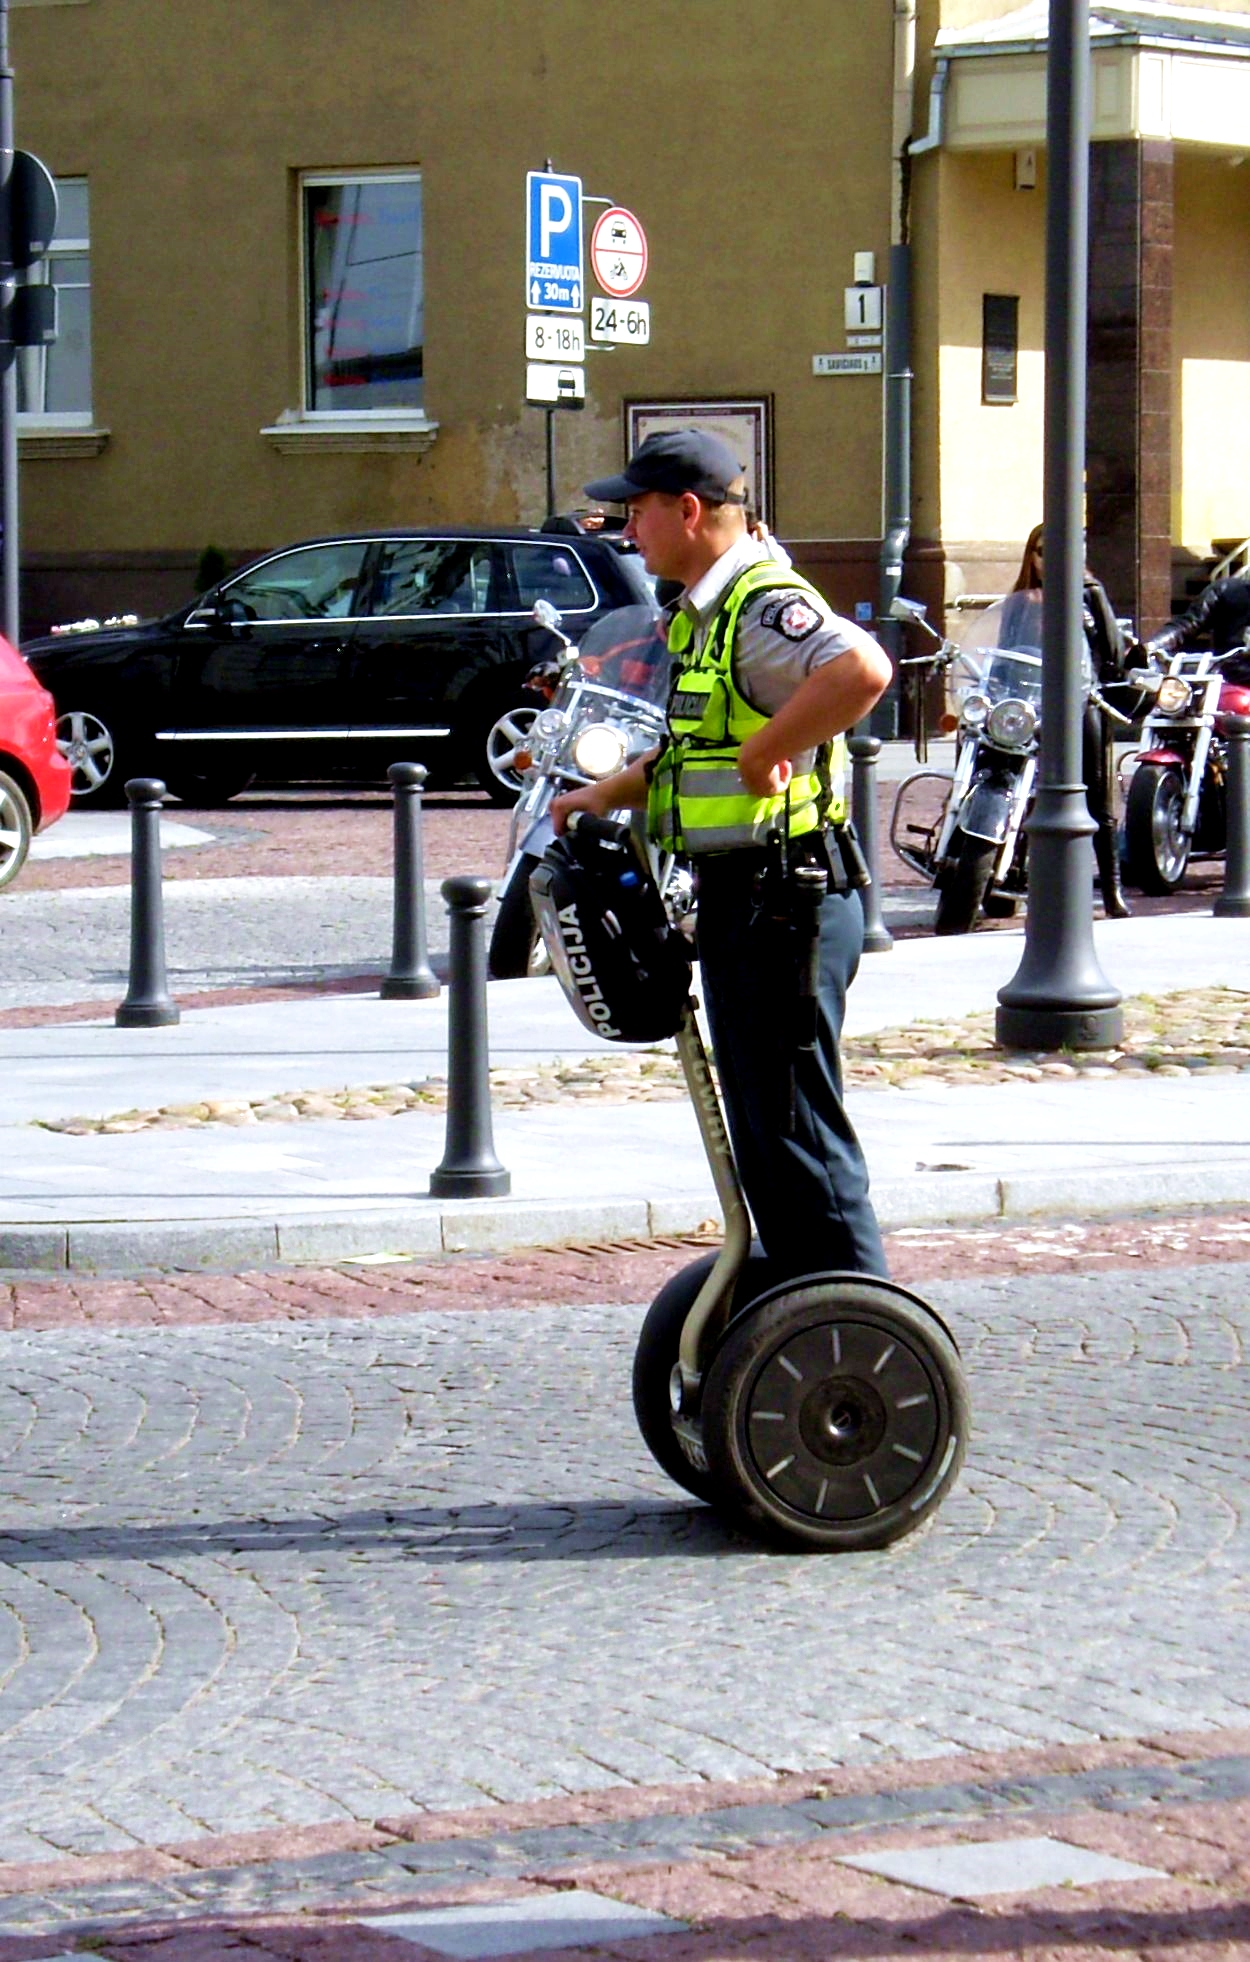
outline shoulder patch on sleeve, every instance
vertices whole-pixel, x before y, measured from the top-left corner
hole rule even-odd
[[[792,642],[801,642],[823,625],[822,616],[811,602],[799,595],[791,595],[768,603],[762,610],[760,620],[762,626],[776,631]]]

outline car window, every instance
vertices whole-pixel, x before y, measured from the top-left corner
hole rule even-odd
[[[547,599],[562,613],[595,607],[597,596],[580,560],[572,550],[562,545],[517,543],[506,546],[511,562],[520,607],[527,612],[538,599]]]
[[[421,539],[392,541],[381,546],[368,609],[375,616],[389,617],[436,614],[475,614],[490,611],[494,551],[488,542]]]
[[[297,548],[248,571],[222,589],[221,598],[230,606],[242,609],[242,617],[258,621],[309,620],[346,617],[356,612],[355,599],[367,546],[366,542],[342,542]]]

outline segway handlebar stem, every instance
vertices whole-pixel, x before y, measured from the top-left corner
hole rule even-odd
[[[725,1231],[724,1243],[682,1326],[673,1400],[681,1415],[690,1416],[697,1408],[702,1378],[700,1355],[706,1353],[705,1338],[712,1326],[728,1317],[736,1283],[749,1255],[751,1235],[750,1218],[713,1076],[698,1025],[696,1002],[692,996],[687,1002],[674,1040],[722,1211]]]

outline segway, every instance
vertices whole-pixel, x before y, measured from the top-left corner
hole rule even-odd
[[[698,1027],[689,942],[671,926],[642,850],[629,827],[576,812],[531,877],[531,894],[554,970],[583,1025],[606,1039],[650,1043],[673,1035],[723,1212],[725,1235],[721,1250],[693,1262],[666,1283],[647,1312],[635,1354],[632,1397],[641,1434],[657,1462],[676,1482],[761,1540],[798,1549],[841,1551],[883,1548],[930,1518],[957,1479],[966,1446],[970,1405],[955,1339],[937,1312],[917,1295],[883,1279],[843,1271],[778,1278],[752,1232],[717,1089]]]

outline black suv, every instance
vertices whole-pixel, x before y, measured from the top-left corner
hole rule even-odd
[[[536,600],[551,601],[574,640],[606,611],[654,600],[637,551],[610,531],[588,532],[577,518],[552,518],[542,529],[446,527],[366,533],[307,541],[261,558],[164,619],[89,631],[67,630],[25,644],[22,652],[57,704],[59,742],[74,770],[75,803],[117,801],[127,777],[154,774],[186,802],[223,802],[257,779],[266,783],[381,779],[393,760],[419,760],[442,782],[474,779],[501,803],[517,792],[496,725],[525,703],[523,677],[552,647],[551,637],[531,616]]]

